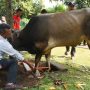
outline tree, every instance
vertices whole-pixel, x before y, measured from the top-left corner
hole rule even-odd
[[[69,2],[75,2],[77,4],[77,8],[82,9],[80,8],[90,7],[90,0],[48,0],[52,2],[53,1],[62,1],[66,4]]]
[[[11,28],[13,26],[13,22],[12,15],[12,0],[5,0],[6,6],[6,17],[7,23],[11,25]]]
[[[4,16],[6,12],[5,5],[6,7],[5,1],[6,0],[0,0],[0,18],[3,14]]]
[[[43,0],[0,0],[0,16],[4,16],[2,15],[6,16],[6,17],[8,24],[10,24],[12,27],[12,21],[13,23],[12,18],[13,10],[14,10],[20,7],[23,11],[24,13],[23,12],[23,17],[26,17],[31,14],[36,14],[40,12],[42,7],[42,3],[40,2]]]
[[[15,2],[16,4],[13,5],[13,7],[17,7],[17,8],[20,7],[23,10],[24,13],[23,14],[24,17],[27,17],[28,15],[35,14],[37,15],[38,13],[40,13],[41,9],[42,9],[43,5],[42,5],[42,2],[43,0],[21,0],[21,1],[19,0],[19,2],[18,3],[17,2]],[[18,3],[19,3],[19,4]],[[16,5],[17,5],[17,6]]]
[[[34,10],[35,14],[36,14],[40,13],[43,6],[42,4],[42,0],[34,0],[33,5]]]

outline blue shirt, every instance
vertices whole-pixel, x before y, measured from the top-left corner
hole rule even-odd
[[[17,59],[18,60],[24,60],[24,56],[23,58],[22,54],[19,53],[19,51],[15,50],[11,44],[6,40],[8,39],[6,39],[0,35],[0,60],[3,59],[4,54],[10,55],[11,56]]]

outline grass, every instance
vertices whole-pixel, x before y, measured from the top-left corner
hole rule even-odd
[[[24,89],[27,90],[90,90],[90,51],[87,49],[81,48],[77,48],[77,50],[74,62],[73,64],[72,61],[70,57],[69,55],[69,57],[65,57],[64,55],[65,49],[65,47],[58,47],[56,48],[55,48],[52,50],[51,57],[52,60],[56,60],[58,63],[62,63],[62,64],[66,65],[66,66],[68,69],[68,71],[66,72],[57,71],[53,72],[46,72],[45,73],[44,72],[45,76],[43,79],[39,80],[39,82],[37,86],[32,88]],[[63,84],[57,85],[54,84],[55,79],[56,80],[62,80],[63,82]],[[34,58],[35,57],[31,55],[30,58]],[[28,58],[29,57],[28,53],[26,57]],[[42,57],[43,60],[46,58]],[[51,89],[52,88],[54,89]]]
[[[78,69],[74,68],[70,69],[72,68],[69,68],[69,71],[65,73],[63,72],[57,72],[45,73],[45,78],[44,78],[39,81],[39,85],[36,87],[34,87],[27,90],[89,90],[90,90],[90,85],[89,87],[90,83],[90,73],[79,71]],[[65,83],[62,85],[54,85],[54,80],[61,80]],[[78,84],[85,84],[83,85],[78,87]],[[52,87],[56,88],[54,89],[49,89]],[[66,89],[65,88],[63,85],[66,85]]]

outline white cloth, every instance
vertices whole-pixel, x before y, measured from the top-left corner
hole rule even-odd
[[[24,60],[24,57],[21,55],[23,54],[21,54],[16,50],[15,50],[11,44],[6,40],[8,39],[3,38],[0,34],[0,60],[3,58],[4,54],[7,54],[17,59],[18,60]]]
[[[2,21],[0,19],[0,24],[2,24]]]

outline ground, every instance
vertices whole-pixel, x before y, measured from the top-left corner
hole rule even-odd
[[[18,84],[22,84],[23,86],[27,88],[28,86],[29,88],[32,87],[36,86],[40,83],[38,81],[44,77],[45,76],[44,73],[47,69],[48,71],[48,69],[45,64],[45,61],[42,61],[40,64],[39,70],[41,74],[41,78],[39,78],[35,77],[33,72],[27,72],[24,67],[23,64],[19,64],[18,67],[19,65],[19,70],[17,80],[18,80]],[[6,76],[7,72],[3,70],[0,72],[0,88],[3,88],[6,82]],[[58,67],[57,69],[55,65],[54,67],[51,63],[51,69],[52,67],[51,71],[58,71],[56,70],[66,71],[67,69],[63,66],[65,65],[60,64],[59,70]],[[33,60],[28,60],[28,63],[32,65],[32,67],[34,63]],[[56,63],[57,66],[59,64],[57,62],[53,62]]]
[[[65,82],[67,81],[69,83],[72,83],[73,84],[70,84],[75,86],[72,87],[76,86],[74,84],[74,83],[75,82],[79,81],[79,80],[86,83],[87,85],[88,86],[90,82],[90,69],[87,69],[85,66],[85,65],[89,67],[90,65],[90,55],[89,55],[90,53],[88,49],[84,48],[77,48],[76,58],[75,63],[79,64],[83,64],[80,66],[83,66],[84,70],[83,68],[79,73],[79,69],[78,71],[75,67],[72,72],[71,68],[76,64],[71,65],[71,67],[66,67],[69,69],[68,72],[66,70],[65,72],[61,71],[54,71],[50,73],[42,71],[41,70],[41,74],[45,76],[44,78],[40,79],[36,79],[31,73],[27,73],[21,64],[19,67],[19,71],[17,81],[18,79],[18,84],[21,84],[25,86],[25,87],[29,87],[31,88],[36,87],[33,89],[24,89],[27,90],[49,90],[50,89],[46,89],[47,87],[47,86],[44,85],[45,84],[47,85],[47,82],[49,86],[48,87],[49,87],[50,85],[53,86],[53,84],[57,84],[58,81],[60,85],[61,81],[61,79]],[[70,59],[70,55],[68,58],[64,56],[64,54],[65,48],[59,48],[52,50],[52,57],[51,59],[58,61],[60,60],[59,64],[60,63],[66,62],[65,63],[66,65],[68,61],[70,65],[71,62],[72,64],[72,60]],[[0,88],[3,88],[6,82],[6,71],[1,71],[0,74]],[[62,89],[59,87],[60,88],[56,90],[64,90],[66,89]],[[73,89],[69,86],[71,89],[68,90],[75,90],[77,89]],[[86,90],[90,90],[89,86],[88,89],[84,89]],[[61,51],[57,53],[58,50]],[[42,89],[37,89],[39,87]],[[33,57],[32,55],[32,57],[30,56],[32,59]],[[60,77],[55,76],[57,75]],[[44,58],[43,56],[42,60]],[[45,89],[43,89],[41,88],[45,88]],[[50,90],[53,90],[51,88]],[[84,73],[82,72],[85,71]],[[82,79],[85,78],[84,80]],[[75,79],[75,81],[74,81],[73,80]],[[73,83],[72,82],[73,81],[73,82]]]
[[[32,87],[37,85],[38,84],[38,80],[40,80],[35,77],[34,76],[31,72],[27,72],[22,64],[17,65],[19,66],[19,70],[17,80],[18,80],[18,84],[21,84],[26,87]],[[4,70],[3,69],[0,73],[0,88],[3,88],[6,82],[6,76],[7,72]],[[31,64],[32,63],[33,64],[32,60],[31,60],[27,62]]]

